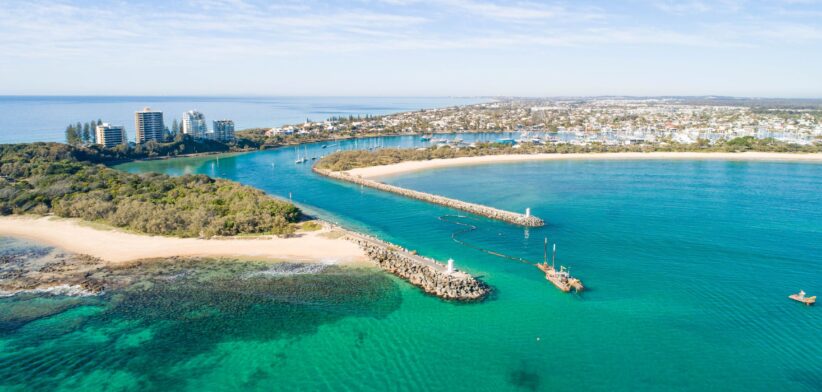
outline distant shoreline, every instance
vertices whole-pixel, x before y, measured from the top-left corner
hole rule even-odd
[[[629,152],[622,153],[578,153],[566,154],[558,153],[536,154],[512,154],[463,157],[444,159],[436,159],[421,161],[407,161],[394,164],[351,169],[347,173],[369,179],[406,173],[440,168],[505,163],[512,163],[538,161],[587,160],[714,160],[737,161],[788,162],[813,163],[822,163],[822,154],[814,153],[789,153],[755,152],[728,153],[718,152],[651,152],[647,153]]]
[[[327,227],[315,232],[299,233],[295,237],[283,238],[272,236],[217,238],[211,239],[181,238],[135,234],[108,227],[95,228],[93,224],[74,219],[32,216],[0,216],[0,235],[26,239],[53,246],[69,252],[92,256],[113,264],[120,264],[143,259],[179,257],[218,257],[278,261],[321,262],[332,262],[342,264],[358,264],[368,262],[365,253],[355,244],[342,238],[345,230]]]

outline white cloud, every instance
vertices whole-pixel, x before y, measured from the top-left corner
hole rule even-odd
[[[201,0],[164,7],[136,7],[132,4],[115,3],[104,6],[79,6],[69,1],[38,0],[14,3],[0,0],[0,49],[5,57],[0,63],[34,58],[64,61],[121,55],[153,62],[186,62],[178,56],[198,56],[206,63],[221,56],[243,56],[247,57],[312,55],[320,53],[385,52],[404,50],[500,49],[626,45],[659,45],[706,48],[767,46],[775,43],[804,44],[822,41],[819,26],[788,21],[773,21],[763,16],[758,19],[717,23],[695,23],[684,28],[673,28],[664,23],[623,21],[615,14],[591,7],[522,2],[502,4],[489,1],[448,0],[432,3],[421,0],[382,0],[383,7],[370,7],[371,3],[360,3],[358,7],[310,6],[303,2],[256,3],[249,0]],[[703,12],[703,2],[692,1],[670,8],[665,12]],[[742,9],[739,1],[724,0],[724,9]],[[159,53],[175,53],[174,58],[163,58]],[[487,19],[484,23],[476,22],[477,17]],[[672,2],[655,2],[656,6]]]

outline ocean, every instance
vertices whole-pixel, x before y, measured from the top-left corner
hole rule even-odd
[[[213,263],[170,272],[154,280],[98,297],[63,297],[32,295],[0,298],[0,390],[306,390],[635,391],[639,390],[818,391],[822,385],[822,309],[791,302],[786,296],[802,289],[812,294],[822,294],[822,164],[712,161],[557,161],[446,168],[382,178],[386,182],[515,211],[529,209],[548,223],[544,228],[526,229],[465,214],[438,206],[319,177],[306,165],[293,164],[298,151],[293,147],[250,153],[130,163],[118,167],[131,172],[200,173],[239,181],[299,204],[306,212],[385,239],[439,260],[454,258],[457,267],[480,277],[495,289],[485,302],[469,304],[441,301],[392,276],[370,268],[284,266],[261,272],[258,265]],[[459,239],[496,251],[540,262],[545,238],[558,245],[558,261],[584,282],[587,290],[580,295],[559,293],[533,265],[492,256],[458,244],[450,237],[459,227],[438,218],[454,214],[479,227]],[[311,144],[307,155],[316,157],[336,149],[425,145],[418,137],[406,136]],[[496,134],[461,135],[468,140],[490,140]],[[6,252],[20,252],[22,245],[5,245]]]
[[[116,125],[124,125],[129,139],[134,141],[134,112],[147,107],[164,112],[164,119],[169,129],[174,119],[180,120],[185,111],[198,110],[204,114],[210,127],[213,120],[229,119],[234,120],[236,129],[268,128],[289,124],[302,123],[307,119],[321,121],[333,116],[376,115],[485,102],[489,99],[440,97],[168,97],[144,96],[0,96],[0,143],[16,143],[42,141],[65,141],[65,130],[68,124],[84,123],[98,119]]]

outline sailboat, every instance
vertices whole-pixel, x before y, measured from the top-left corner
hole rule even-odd
[[[572,288],[577,292],[583,291],[584,287],[579,279],[573,278],[570,274],[570,270],[564,266],[560,267],[558,272],[555,267],[556,251],[556,244],[553,244],[552,264],[548,266],[547,259],[547,247],[548,241],[545,237],[544,248],[544,263],[537,263],[536,266],[545,273],[546,280],[550,281],[555,286],[564,292],[570,292]]]
[[[299,149],[297,148],[298,155],[296,161],[295,159],[295,164],[301,164],[306,162],[309,160],[305,157],[307,156],[300,156],[299,153]]]

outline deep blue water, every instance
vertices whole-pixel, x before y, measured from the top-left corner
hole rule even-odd
[[[66,125],[100,119],[116,125],[124,125],[130,139],[134,140],[134,112],[147,107],[164,112],[164,118],[170,129],[173,118],[180,120],[185,111],[195,109],[203,112],[210,126],[212,120],[233,119],[237,129],[268,128],[288,124],[300,123],[308,119],[319,121],[334,116],[373,115],[477,103],[487,100],[472,98],[429,97],[151,97],[129,96],[123,97],[65,96],[0,96],[0,143],[12,143],[42,141],[63,141]]]

